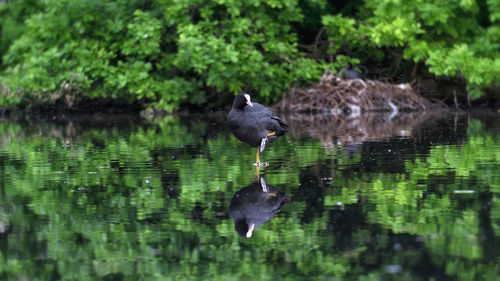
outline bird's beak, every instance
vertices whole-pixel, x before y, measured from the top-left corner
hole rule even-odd
[[[247,230],[246,237],[249,238],[252,236],[253,229],[254,231],[255,224],[250,224],[249,227],[248,232]]]
[[[248,101],[245,103],[251,107],[253,107],[253,104],[251,103],[250,96],[247,94],[245,94],[245,99]]]

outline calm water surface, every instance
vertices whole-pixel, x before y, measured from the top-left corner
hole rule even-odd
[[[259,170],[270,193],[259,190],[263,183],[256,176],[255,150],[238,141],[228,132],[223,114],[168,118],[150,122],[116,116],[55,117],[48,122],[35,117],[0,121],[0,280],[500,280],[500,115],[447,114],[439,116],[368,116],[362,119],[340,120],[325,116],[285,117],[292,129],[285,137],[272,144],[260,157],[270,165]],[[229,212],[230,205],[239,207],[238,215],[258,221],[250,239],[237,233]],[[280,204],[265,202],[266,198],[286,200]]]

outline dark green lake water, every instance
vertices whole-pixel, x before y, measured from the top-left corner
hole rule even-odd
[[[238,191],[256,182],[255,150],[236,140],[226,128],[224,114],[161,119],[151,123],[121,116],[85,116],[66,118],[59,115],[46,121],[34,117],[0,121],[0,280],[500,280],[500,119],[498,114],[470,115],[461,113],[438,116],[370,116],[365,119],[340,120],[314,115],[304,120],[285,118],[292,128],[288,134],[269,146],[260,158],[270,164],[259,171],[268,186],[289,196],[291,200],[273,218],[257,227],[250,239],[238,235],[228,211],[232,199]]]

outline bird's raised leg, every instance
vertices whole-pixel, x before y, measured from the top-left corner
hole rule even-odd
[[[265,193],[270,196],[273,197],[277,196],[277,194],[273,192],[269,192],[269,189],[263,177],[260,177],[260,183],[262,188],[262,192]]]
[[[262,139],[261,142],[260,148],[260,152],[263,152],[265,148],[268,138],[266,137]]]
[[[269,190],[263,177],[261,177],[260,180],[261,185],[262,189],[262,192],[267,193],[269,192]]]
[[[259,147],[255,148],[257,149],[256,157],[256,161],[255,165],[258,166],[268,166],[269,164],[265,162],[260,162],[259,153],[260,152],[264,152],[263,151],[265,148],[267,141],[268,143],[268,136],[270,136],[274,135],[276,133],[271,133],[267,136],[265,137],[261,140],[260,151],[259,151]]]

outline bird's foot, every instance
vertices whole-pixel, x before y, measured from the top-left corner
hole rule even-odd
[[[263,167],[268,167],[269,165],[269,163],[267,162],[258,162],[253,164],[254,166]]]

